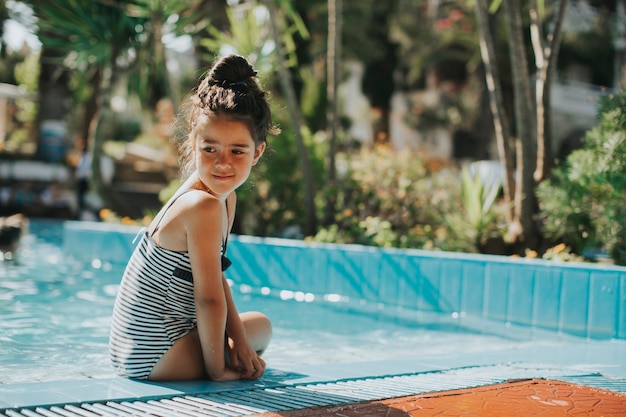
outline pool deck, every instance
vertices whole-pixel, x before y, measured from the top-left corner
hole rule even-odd
[[[558,381],[532,379],[524,381],[514,381],[496,385],[389,399],[336,406],[329,406],[317,408],[255,414],[255,417],[368,417],[439,416],[520,416],[551,417],[565,415],[577,415],[605,417],[614,416],[622,416],[626,414],[626,395]]]
[[[264,377],[257,381],[239,381],[224,383],[201,381],[162,383],[149,383],[117,378],[67,380],[20,384],[0,385],[0,414],[5,415],[188,415],[231,416],[256,415],[265,417],[288,416],[294,417],[323,416],[405,416],[464,415],[468,416],[521,415],[527,416],[566,415],[575,411],[581,415],[626,416],[626,342],[619,340],[594,341],[584,340],[578,343],[567,343],[554,350],[539,346],[512,350],[459,355],[455,354],[362,363],[342,363],[292,367],[288,371],[270,368]]]

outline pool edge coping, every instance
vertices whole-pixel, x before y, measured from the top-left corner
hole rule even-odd
[[[621,364],[605,363],[608,359],[599,357],[592,363],[580,361],[595,347],[583,344],[575,344],[562,347],[573,352],[570,358],[561,358],[557,351],[552,358],[545,357],[543,362],[533,356],[542,351],[542,347],[520,351],[516,349],[482,353],[439,355],[364,362],[334,363],[311,365],[292,366],[287,370],[269,367],[267,375],[257,381],[233,381],[229,382],[191,381],[158,383],[132,380],[120,377],[73,379],[15,384],[0,384],[0,413],[4,410],[43,407],[64,404],[97,403],[126,400],[138,401],[184,395],[208,394],[228,391],[240,392],[263,388],[325,384],[335,384],[342,381],[392,377],[404,375],[435,374],[465,369],[470,374],[481,375],[488,379],[494,377],[493,372],[499,368],[518,369],[524,377],[558,379],[562,377],[576,378],[595,376],[623,382],[626,388],[626,358]],[[611,349],[622,352],[626,343],[618,341]],[[611,386],[602,386],[602,380],[596,388],[611,390]],[[8,403],[8,397],[11,393],[14,398],[23,398]]]

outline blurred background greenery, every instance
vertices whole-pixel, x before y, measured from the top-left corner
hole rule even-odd
[[[626,114],[625,1],[457,0],[399,0],[388,2],[344,0],[22,0],[0,0],[0,87],[0,172],[2,215],[23,212],[31,216],[71,218],[134,224],[147,222],[179,184],[177,144],[186,137],[185,102],[197,82],[216,57],[232,52],[247,56],[259,71],[260,81],[272,92],[273,113],[283,132],[270,140],[270,149],[241,190],[234,233],[381,246],[490,253],[560,260],[605,260],[626,265]],[[76,210],[74,183],[82,147],[87,149],[93,167],[87,211]]]

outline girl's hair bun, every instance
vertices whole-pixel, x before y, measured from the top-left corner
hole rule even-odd
[[[216,85],[227,88],[230,87],[247,85],[249,81],[255,81],[254,78],[256,77],[257,73],[248,61],[244,57],[237,55],[229,55],[222,58],[215,63],[207,77],[207,82],[209,86]]]

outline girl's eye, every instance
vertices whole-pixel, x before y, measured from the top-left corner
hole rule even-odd
[[[214,152],[214,148],[212,147],[206,147],[205,146],[204,151],[210,153]]]

